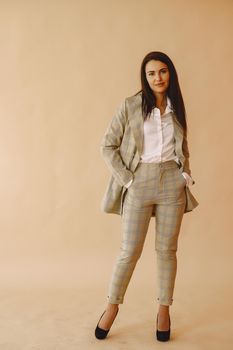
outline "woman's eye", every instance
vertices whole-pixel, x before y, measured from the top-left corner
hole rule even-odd
[[[167,70],[161,70],[163,71],[159,71],[162,73],[167,73]],[[148,74],[149,76],[154,75],[154,73],[152,72]]]

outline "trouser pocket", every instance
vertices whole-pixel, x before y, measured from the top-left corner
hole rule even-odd
[[[181,182],[185,185],[187,184],[187,182],[185,178],[182,173],[182,171],[178,168],[177,167],[178,176]]]

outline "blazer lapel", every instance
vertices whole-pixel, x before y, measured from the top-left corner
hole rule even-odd
[[[183,130],[176,118],[175,114],[173,113],[172,112],[173,119],[172,117],[174,127],[174,131],[175,145],[175,150],[176,154],[182,162],[184,157],[182,148],[183,138]]]
[[[136,96],[137,97],[131,105],[130,103],[129,123],[133,133],[138,153],[141,155],[143,148],[143,118],[141,108],[141,94]]]

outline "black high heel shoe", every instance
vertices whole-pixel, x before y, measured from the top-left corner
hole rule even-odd
[[[169,330],[165,331],[159,331],[158,328],[158,313],[157,316],[157,327],[156,334],[157,340],[162,341],[168,341],[170,338],[170,326],[171,324],[170,319],[170,315],[169,318]]]
[[[95,331],[95,335],[97,339],[102,339],[106,338],[111,328],[111,327],[107,330],[105,330],[99,327],[98,325],[102,317],[106,311],[106,309],[101,316],[96,327]],[[116,313],[115,317],[113,321],[113,323],[118,313],[119,309],[118,309]]]

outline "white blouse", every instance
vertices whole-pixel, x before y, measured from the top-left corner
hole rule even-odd
[[[162,116],[159,108],[155,107],[152,111],[150,118],[145,120],[144,123],[143,151],[141,155],[140,162],[145,163],[153,163],[162,162],[170,160],[174,160],[179,164],[179,160],[175,153],[174,134],[174,127],[171,114],[172,110],[171,102],[169,97],[167,95],[167,105],[164,113]],[[186,186],[190,186],[193,185],[193,181],[190,175],[185,172],[182,173],[186,180]],[[133,178],[124,186],[128,188],[132,184]]]

